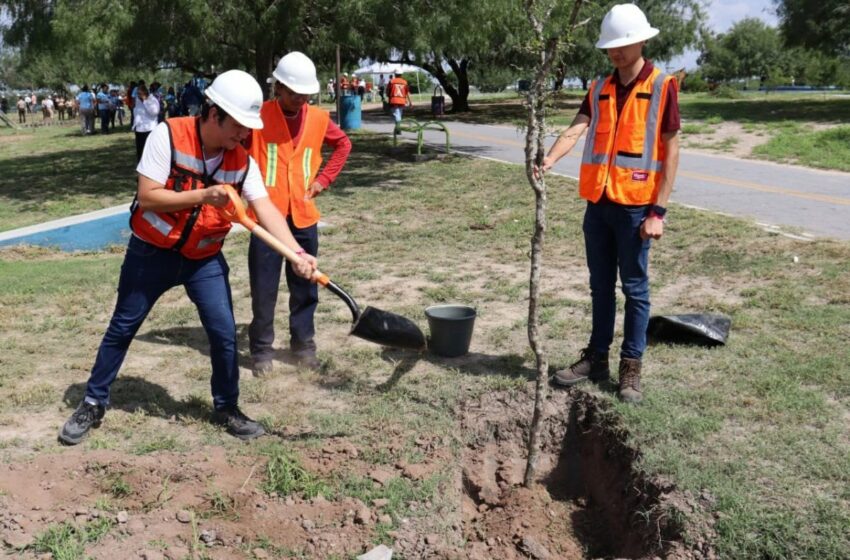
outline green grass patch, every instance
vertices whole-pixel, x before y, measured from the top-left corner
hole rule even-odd
[[[800,127],[792,127],[776,133],[767,143],[754,147],[753,154],[774,161],[798,164],[810,167],[850,171],[850,126],[845,125],[821,131],[807,132]]]
[[[329,489],[326,483],[305,469],[301,464],[297,456],[293,451],[276,444],[264,447],[262,453],[268,457],[266,468],[266,479],[263,487],[266,492],[270,493],[274,492],[281,496],[288,496],[297,493],[305,498],[311,498],[329,493]]]
[[[108,533],[114,524],[110,519],[101,518],[83,525],[79,526],[70,523],[66,523],[52,526],[36,537],[34,544],[30,547],[35,554],[44,554],[49,553],[54,560],[78,560],[85,557],[85,546],[90,543],[96,543]]]

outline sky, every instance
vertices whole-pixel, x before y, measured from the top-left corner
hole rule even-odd
[[[709,28],[718,34],[727,31],[737,22],[745,18],[758,18],[773,26],[778,26],[778,19],[776,15],[776,8],[773,0],[710,0],[707,8]],[[670,63],[665,65],[668,70],[676,70],[683,67],[690,69],[696,68],[696,61],[699,54],[695,51],[688,51],[684,55],[674,58]]]

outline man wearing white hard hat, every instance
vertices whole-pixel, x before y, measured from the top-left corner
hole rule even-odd
[[[680,127],[676,80],[653,66],[642,54],[643,44],[660,32],[649,24],[643,12],[635,4],[619,4],[610,9],[602,21],[600,38],[596,46],[606,50],[615,70],[611,76],[594,81],[574,121],[559,137],[544,159],[538,171],[546,171],[571,150],[581,135],[587,130],[579,180],[579,195],[587,201],[583,225],[592,300],[592,330],[589,342],[576,363],[555,373],[551,382],[561,386],[570,386],[588,379],[599,382],[609,378],[608,351],[613,340],[616,312],[616,281],[619,274],[625,299],[624,335],[619,362],[619,396],[623,401],[636,403],[642,401],[641,372],[650,309],[648,267],[648,257],[651,239],[661,239],[667,204],[677,171],[679,150],[677,133]]]
[[[316,259],[303,253],[284,220],[267,195],[258,166],[241,144],[254,129],[263,128],[260,112],[263,96],[259,85],[250,74],[233,69],[218,76],[208,88],[200,116],[168,119],[150,133],[138,168],[138,190],[131,208],[131,236],[119,278],[117,303],[88,380],[85,398],[63,427],[58,437],[66,444],[78,444],[93,427],[98,427],[109,403],[109,391],[137,331],[158,298],[175,286],[182,285],[195,305],[209,340],[212,371],[213,420],[239,439],[250,439],[264,434],[264,428],[244,414],[238,407],[239,375],[236,329],[227,266],[221,247],[232,224],[217,212],[230,201],[224,185],[232,185],[245,197],[264,228],[303,257],[295,272],[308,279],[316,268]]]
[[[295,238],[308,255],[317,255],[319,246],[318,225],[320,214],[314,199],[332,184],[344,166],[351,150],[351,143],[346,134],[331,120],[328,112],[308,103],[311,96],[319,93],[320,87],[314,63],[302,52],[291,52],[281,58],[273,72],[275,99],[265,102],[260,112],[264,127],[254,130],[247,144],[250,154],[258,162],[271,200],[286,219]],[[290,264],[258,237],[252,236],[249,247],[249,264],[253,317],[249,329],[249,343],[255,375],[260,376],[273,372],[274,319],[283,264],[289,295],[289,356],[296,365],[316,370],[321,366],[316,353],[314,317],[319,298],[317,285],[295,274]],[[332,152],[326,164],[322,168],[322,146],[328,147]]]

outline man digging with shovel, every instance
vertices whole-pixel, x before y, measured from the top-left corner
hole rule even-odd
[[[226,426],[229,433],[243,440],[264,435],[264,429],[238,408],[239,376],[236,328],[228,276],[229,268],[220,250],[232,224],[217,211],[230,203],[229,185],[237,186],[269,233],[301,257],[293,266],[293,272],[303,278],[312,278],[318,261],[304,252],[266,192],[257,164],[240,144],[253,130],[264,127],[259,112],[263,100],[262,89],[253,77],[237,69],[219,75],[207,89],[201,116],[168,119],[151,132],[138,167],[138,192],[131,211],[132,234],[121,270],[116,305],[87,383],[85,398],[60,431],[59,440],[70,445],[79,443],[93,427],[99,426],[109,402],[109,392],[136,332],[159,297],[175,286],[182,285],[197,309],[210,343],[212,370],[213,422]]]

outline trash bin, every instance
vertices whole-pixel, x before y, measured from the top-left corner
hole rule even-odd
[[[440,116],[444,115],[445,109],[445,98],[442,87],[438,85],[435,88],[433,94],[431,98],[431,108],[433,116]],[[438,93],[438,89],[439,91],[439,96]]]
[[[341,97],[340,102],[341,120],[341,128],[345,130],[357,129],[361,128],[361,104],[359,96],[355,95],[346,95]]]
[[[430,337],[428,344],[429,349],[436,354],[446,357],[456,357],[468,353],[471,341],[476,313],[474,308],[464,305],[436,305],[425,308],[425,313],[429,323]]]

